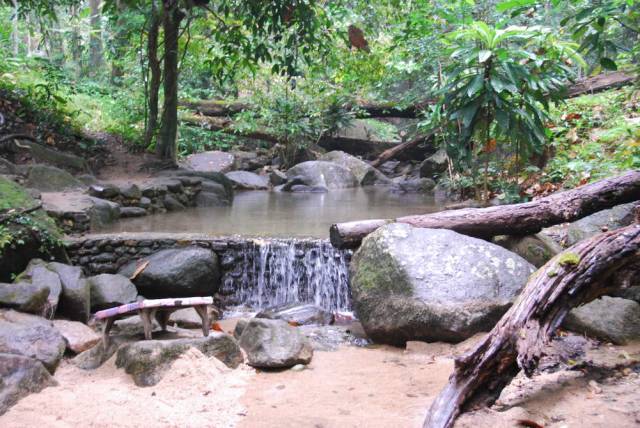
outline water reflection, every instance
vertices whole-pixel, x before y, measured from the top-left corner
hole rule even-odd
[[[280,237],[310,237],[327,238],[330,224],[360,219],[391,218],[407,215],[434,212],[440,209],[431,196],[414,194],[398,194],[389,192],[387,188],[360,188],[356,189],[333,190],[328,193],[284,193],[259,191],[237,192],[232,207],[193,208],[178,212],[122,220],[101,230],[105,232],[186,232],[225,235],[237,234],[247,236]]]

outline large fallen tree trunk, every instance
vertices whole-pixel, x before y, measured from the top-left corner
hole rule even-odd
[[[389,219],[355,221],[331,225],[330,233],[331,243],[338,248],[357,248],[365,236],[388,223],[396,222],[409,224],[416,227],[450,229],[460,233],[481,238],[487,238],[497,235],[524,235],[538,232],[543,228],[562,223],[573,221],[601,210],[640,199],[640,170],[632,170],[619,176],[588,184],[575,189],[557,193],[530,202],[484,208],[471,208],[402,217],[393,220]]]
[[[417,136],[411,140],[394,146],[386,150],[379,155],[375,160],[371,162],[371,166],[378,167],[387,161],[396,157],[400,154],[411,149],[428,140],[433,136],[435,131],[431,131],[431,132],[425,135],[421,135]]]
[[[579,243],[555,257],[532,275],[516,302],[491,331],[472,351],[456,359],[454,371],[445,387],[431,405],[424,423],[425,428],[442,428],[451,427],[460,413],[478,406],[487,406],[495,402],[502,390],[521,369],[529,377],[536,367],[546,344],[572,308],[588,302],[619,287],[619,283],[613,279],[621,272],[633,270],[637,276],[637,264],[640,260],[640,226],[636,224],[631,226],[595,236]]]
[[[405,118],[418,118],[425,107],[437,101],[429,99],[406,107],[399,107],[391,103],[361,102],[351,106],[346,106],[346,110],[354,110],[365,113],[367,117],[380,118],[390,117]],[[613,72],[583,79],[567,87],[567,98],[575,97],[584,94],[597,92],[630,84],[634,81],[636,77],[620,72]],[[213,117],[223,117],[232,116],[244,110],[249,110],[255,108],[251,103],[244,101],[202,100],[198,101],[182,101],[180,105],[200,114]]]

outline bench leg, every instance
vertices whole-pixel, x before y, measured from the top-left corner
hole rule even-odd
[[[155,308],[153,309],[143,309],[145,308],[139,310],[139,314],[143,322],[144,334],[146,340],[152,340],[152,334],[153,324],[152,320],[156,312]]]
[[[115,321],[115,317],[111,317],[106,319],[103,325],[103,335],[102,339],[105,352],[108,348],[109,342],[109,333]]]
[[[194,308],[200,317],[202,321],[202,328],[203,334],[206,338],[209,334],[210,326],[209,314],[207,309],[207,305],[195,305]]]

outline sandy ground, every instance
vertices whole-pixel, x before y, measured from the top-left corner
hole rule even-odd
[[[65,361],[55,375],[59,384],[22,400],[0,419],[1,427],[243,427],[299,427],[303,428],[360,427],[419,427],[432,400],[446,382],[453,367],[451,356],[468,350],[474,339],[458,345],[410,343],[407,350],[383,346],[369,347],[342,346],[336,351],[316,351],[311,364],[303,371],[288,370],[273,372],[257,371],[246,366],[231,370],[215,359],[209,359],[195,350],[186,354],[174,364],[173,369],[158,385],[148,388],[138,388],[127,374],[115,368],[114,357],[96,371],[84,371]],[[541,374],[530,379],[520,376],[504,391],[497,405],[490,409],[469,413],[458,420],[457,427],[488,427],[495,428],[519,426],[517,420],[530,420],[547,427],[640,427],[640,364],[629,366],[628,361],[640,361],[640,344],[624,347],[603,346],[595,351],[603,355],[588,356],[588,360],[599,361],[599,369],[563,370]]]

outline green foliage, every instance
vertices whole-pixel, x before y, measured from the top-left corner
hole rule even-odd
[[[579,255],[575,253],[571,252],[566,252],[559,255],[557,261],[558,265],[565,267],[568,266],[574,266],[579,264],[581,259]]]

